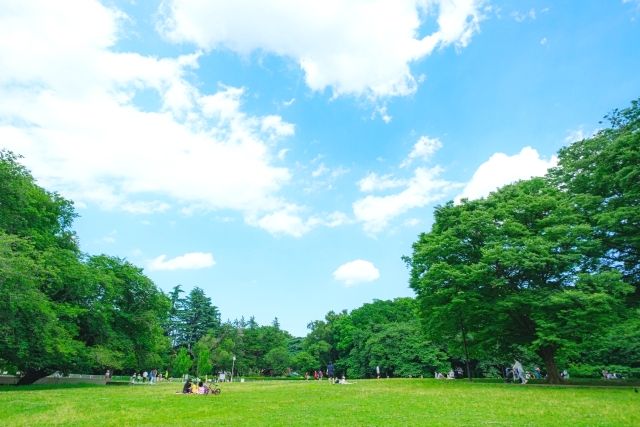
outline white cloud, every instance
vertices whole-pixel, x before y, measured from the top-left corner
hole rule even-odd
[[[142,214],[159,213],[167,211],[171,206],[165,202],[157,201],[137,201],[133,202],[126,202],[122,203],[121,208],[123,211],[136,214]]]
[[[116,51],[114,45],[123,32],[124,14],[95,1],[39,2],[17,2],[4,3],[0,21],[0,139],[2,146],[25,156],[24,161],[43,186],[60,192],[80,205],[95,203],[106,209],[117,209],[138,213],[162,212],[169,209],[169,204],[205,210],[226,209],[237,210],[247,217],[279,210],[288,203],[277,194],[292,178],[288,168],[273,166],[277,158],[278,140],[294,134],[296,128],[277,115],[251,116],[241,110],[245,89],[221,85],[214,93],[204,93],[188,80],[192,70],[198,67],[199,53],[168,58]],[[139,105],[136,96],[146,90],[159,96],[159,106]]]
[[[211,253],[193,252],[169,259],[163,254],[150,261],[148,265],[149,270],[154,271],[167,270],[165,271],[182,270],[191,270],[211,267],[216,264]]]
[[[317,216],[311,216],[307,218],[303,218],[303,213],[304,209],[299,206],[291,204],[286,206],[281,209],[262,216],[249,219],[250,224],[264,229],[270,233],[276,235],[289,235],[295,237],[301,237],[319,226],[323,226],[331,228],[343,225],[349,223],[347,215],[341,212],[334,212],[328,215],[324,218]]]
[[[459,188],[459,184],[454,183],[438,178],[442,171],[440,167],[432,168],[417,168],[414,172],[414,176],[406,182],[405,189],[398,193],[384,196],[375,196],[369,195],[353,203],[353,210],[356,219],[362,222],[365,230],[370,233],[377,233],[386,228],[392,219],[412,209],[423,207],[432,202],[442,199],[455,188]]]
[[[360,259],[357,259],[346,263],[340,266],[332,273],[335,280],[343,282],[347,287],[351,287],[361,283],[375,281],[380,277],[380,272],[372,262]]]
[[[530,147],[524,147],[519,153],[512,156],[509,156],[503,153],[494,153],[487,161],[480,165],[460,195],[455,198],[457,204],[462,198],[471,199],[475,199],[487,196],[493,191],[505,185],[521,180],[533,177],[545,175],[548,169],[557,165],[557,158],[555,155],[547,160],[541,158],[536,150]]]
[[[407,180],[399,179],[390,174],[380,176],[374,172],[371,172],[358,182],[358,187],[361,192],[368,192],[381,191],[404,186],[407,184]]]
[[[421,136],[414,146],[408,157],[401,163],[400,167],[403,168],[409,166],[414,160],[419,159],[425,161],[431,158],[435,152],[441,148],[442,144],[438,138],[431,138],[427,136]]]
[[[544,45],[548,44],[548,39],[545,37],[544,37],[540,40],[540,44],[543,46],[546,46]]]
[[[340,0],[301,2],[294,0],[211,2],[187,0],[169,0],[164,3],[159,30],[169,39],[175,42],[190,42],[205,50],[225,48],[243,55],[256,51],[266,52],[290,58],[303,69],[307,85],[316,92],[331,87],[335,96],[352,94],[376,97],[411,94],[416,90],[417,82],[410,70],[410,64],[430,54],[436,49],[453,45],[459,48],[465,47],[480,27],[482,0]],[[429,24],[438,29],[421,38],[416,35]]]

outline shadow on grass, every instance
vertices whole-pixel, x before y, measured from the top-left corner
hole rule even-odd
[[[70,389],[87,388],[91,388],[104,387],[104,385],[94,384],[80,383],[75,384],[51,384],[29,385],[0,385],[0,393],[4,392],[27,391],[42,391],[51,390]]]
[[[635,387],[640,386],[640,379],[607,380],[584,378],[575,378],[573,379],[566,380],[559,384],[549,384],[546,380],[540,379],[531,379],[527,382],[530,385],[565,386],[575,386],[598,387]],[[515,384],[514,382],[501,379],[491,379],[479,378],[473,380],[473,382],[484,383],[492,383],[496,384],[500,383],[507,384]]]

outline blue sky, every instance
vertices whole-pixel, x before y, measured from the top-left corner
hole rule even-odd
[[[75,201],[80,216],[75,225],[83,252],[121,256],[140,266],[165,292],[179,284],[186,290],[203,287],[226,320],[253,315],[264,325],[277,316],[283,328],[298,336],[305,335],[307,322],[322,318],[330,310],[352,309],[372,300],[412,295],[402,255],[411,255],[411,243],[431,226],[433,206],[453,199],[482,197],[503,184],[542,174],[555,163],[556,150],[597,130],[602,116],[640,96],[640,4],[638,0],[584,1],[482,1],[476,0],[300,1],[43,1],[0,1],[0,147],[19,153],[41,185]]]

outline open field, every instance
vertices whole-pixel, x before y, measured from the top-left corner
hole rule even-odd
[[[470,383],[463,381],[389,379],[383,380],[357,380],[348,385],[332,385],[327,382],[284,381],[223,384],[220,396],[183,395],[175,393],[181,384],[59,387],[39,386],[17,388],[10,386],[0,387],[0,419],[3,425],[13,426],[24,425],[212,425],[335,425],[397,425],[406,426],[429,425],[538,425],[605,426],[640,425],[640,395],[630,387],[557,387],[533,385]]]

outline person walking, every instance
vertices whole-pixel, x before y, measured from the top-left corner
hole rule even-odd
[[[514,378],[516,378],[520,380],[522,384],[526,384],[527,380],[524,373],[524,369],[522,365],[518,360],[514,360],[514,365],[512,366],[514,373]]]

